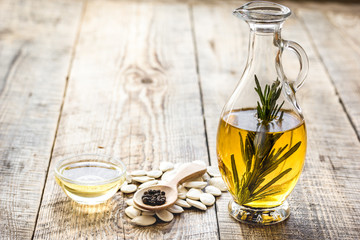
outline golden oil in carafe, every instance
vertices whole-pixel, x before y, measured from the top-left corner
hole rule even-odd
[[[290,111],[284,111],[283,116],[281,121],[274,121],[270,123],[264,128],[257,119],[255,109],[244,109],[232,111],[224,115],[219,124],[217,139],[217,153],[220,171],[225,182],[234,199],[238,204],[254,208],[268,208],[280,206],[293,189],[300,175],[304,163],[306,151],[306,137],[305,122]]]

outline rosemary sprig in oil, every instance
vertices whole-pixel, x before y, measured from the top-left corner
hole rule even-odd
[[[256,75],[255,76],[255,81],[256,85],[255,90],[258,94],[260,101],[257,102],[257,115],[259,120],[261,120],[264,125],[266,125],[275,119],[284,103],[284,100],[280,105],[280,107],[277,103],[277,101],[281,93],[283,87],[279,87],[280,83],[281,82],[277,79],[271,86],[267,85],[266,85],[263,93],[260,84]],[[282,111],[281,114],[279,118],[281,120],[283,115]]]
[[[265,184],[265,178],[276,169],[282,163],[293,154],[297,151],[301,144],[301,141],[297,142],[294,146],[290,147],[287,144],[282,147],[274,148],[275,144],[281,137],[283,133],[268,133],[270,123],[277,119],[278,121],[282,120],[283,114],[283,110],[280,114],[279,118],[277,118],[280,110],[284,103],[284,100],[280,105],[276,104],[281,93],[280,81],[276,80],[272,85],[266,85],[263,91],[255,74],[255,91],[258,93],[260,101],[257,102],[257,116],[259,120],[259,131],[255,132],[249,132],[245,137],[245,142],[243,139],[241,133],[239,133],[240,141],[240,148],[246,168],[245,173],[239,178],[234,154],[231,155],[231,162],[232,170],[235,186],[235,193],[239,204],[245,204],[262,199],[270,195],[276,194],[278,191],[272,186],[278,181],[292,170],[292,168],[286,169]]]

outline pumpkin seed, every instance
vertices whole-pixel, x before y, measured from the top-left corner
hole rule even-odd
[[[130,206],[125,209],[125,213],[128,217],[133,219],[134,218],[138,216],[140,216],[141,212],[140,210],[136,209],[132,206]]]
[[[212,177],[221,177],[220,171],[219,171],[218,167],[212,166],[208,166],[207,169],[207,173]]]
[[[216,187],[222,191],[227,191],[227,188],[221,177],[214,177],[216,178],[211,178],[209,181],[209,185],[215,186]]]
[[[174,205],[166,209],[167,210],[172,213],[180,213],[184,212],[184,209],[182,207],[175,204]]]
[[[144,183],[155,179],[147,176],[139,176],[137,177],[133,177],[132,180],[137,182]]]
[[[215,202],[215,198],[212,194],[208,193],[203,193],[202,195],[201,193],[200,200],[201,202],[206,205],[209,206],[213,205]]]
[[[170,170],[174,169],[174,164],[170,162],[161,162],[159,167],[161,171],[165,172]]]
[[[137,190],[137,186],[133,184],[124,184],[123,186],[122,184],[121,191],[121,192],[126,193],[132,193],[136,191]]]
[[[194,200],[199,200],[200,198],[200,196],[203,192],[201,190],[194,188],[192,188],[187,192],[186,197],[191,199]]]
[[[174,216],[172,213],[165,209],[166,210],[161,210],[156,212],[156,216],[161,220],[165,222],[169,222],[173,220]]]
[[[161,180],[162,180],[167,182],[173,178],[176,173],[176,170],[171,170],[166,172],[162,175]]]
[[[176,199],[178,200],[174,203],[177,205],[182,207],[189,208],[192,206],[188,204],[189,203],[182,199]]]
[[[148,212],[143,211],[141,215],[144,216],[151,216],[155,215],[155,212],[150,211]]]
[[[151,181],[149,181],[141,184],[141,186],[140,184],[138,188],[141,189],[152,186],[156,185],[158,182],[158,180],[153,180]]]
[[[144,170],[134,170],[136,171],[132,171],[131,174],[133,176],[145,176],[146,175],[146,171]]]
[[[221,190],[214,186],[208,186],[205,188],[205,192],[208,193],[212,194],[214,196],[220,196],[221,194]]]
[[[156,218],[152,216],[138,216],[134,218],[130,221],[133,223],[137,225],[144,226],[149,226],[155,223],[156,222]]]
[[[134,206],[134,203],[132,198],[127,200],[126,199],[126,204],[129,206]]]
[[[160,170],[154,170],[147,172],[147,174],[145,174],[149,177],[158,178],[164,173]]]
[[[186,182],[182,185],[185,187],[190,188],[195,188],[200,189],[204,188],[207,184],[206,182],[198,181],[189,181],[191,182]]]
[[[197,201],[187,198],[186,201],[192,206],[201,210],[206,210],[207,208],[204,204],[198,201]]]
[[[178,198],[181,199],[186,199],[186,193],[178,193]]]

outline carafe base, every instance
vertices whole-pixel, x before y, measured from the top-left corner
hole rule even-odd
[[[237,204],[234,200],[230,200],[228,207],[230,215],[237,220],[243,223],[262,226],[275,224],[283,221],[287,219],[290,214],[290,210],[288,202],[286,200],[282,205],[272,208],[266,208],[262,209],[258,208],[252,208],[244,206]]]

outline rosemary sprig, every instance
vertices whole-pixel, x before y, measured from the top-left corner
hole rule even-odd
[[[276,118],[280,110],[284,103],[284,100],[280,105],[280,106],[276,103],[281,93],[282,87],[279,87],[280,83],[281,82],[277,79],[271,86],[267,85],[266,85],[263,93],[260,84],[256,75],[255,76],[255,81],[256,85],[255,90],[258,94],[260,99],[261,100],[257,102],[257,115],[259,120],[261,120],[264,125],[266,125]],[[281,120],[283,116],[283,112],[281,112],[281,114],[279,118],[279,120]]]
[[[271,86],[266,85],[263,92],[259,82],[255,74],[255,81],[256,85],[255,90],[259,96],[260,102],[257,102],[257,115],[260,122],[259,127],[260,131],[254,132],[249,131],[246,135],[245,140],[239,131],[240,143],[240,148],[243,160],[246,167],[244,174],[239,178],[234,154],[231,155],[231,164],[236,198],[239,204],[245,204],[262,199],[266,197],[280,192],[280,190],[272,186],[293,169],[291,168],[286,169],[262,186],[267,176],[279,167],[278,166],[296,152],[301,145],[301,141],[297,142],[294,146],[290,147],[287,144],[282,147],[274,148],[276,142],[282,137],[283,133],[268,133],[268,124],[277,118],[279,112],[284,103],[284,100],[280,105],[276,104],[282,89],[278,79]],[[282,120],[283,116],[282,110],[278,120]]]

